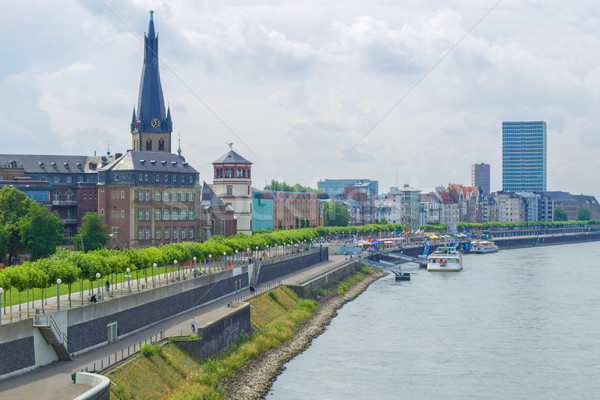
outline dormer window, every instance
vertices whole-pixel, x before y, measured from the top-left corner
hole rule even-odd
[[[81,163],[79,162],[77,162],[76,165],[78,168],[81,168]]]
[[[144,164],[145,162],[146,161],[142,159],[141,161],[140,159],[140,163]]]
[[[69,169],[67,168],[69,168],[69,164],[67,162],[63,162],[65,163],[63,164],[65,168]]]
[[[42,162],[37,163],[39,164],[40,168],[44,168],[44,163]]]
[[[171,162],[173,166],[176,166],[177,164],[177,162],[175,161],[173,161]]]
[[[55,168],[56,168],[56,163],[55,162],[51,162],[51,166]]]
[[[166,165],[167,163],[167,161],[163,160],[161,161],[162,165]]]
[[[156,160],[151,160],[150,162],[154,165],[156,162]]]

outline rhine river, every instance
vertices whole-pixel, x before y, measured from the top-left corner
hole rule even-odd
[[[370,399],[600,399],[600,242],[586,243],[499,251],[493,255],[464,255],[464,268],[461,272],[429,273],[405,263],[403,270],[412,274],[410,282],[395,282],[390,275],[374,283],[359,297],[342,308],[324,333],[313,341],[308,349],[286,364],[286,369],[276,380],[266,399]]]

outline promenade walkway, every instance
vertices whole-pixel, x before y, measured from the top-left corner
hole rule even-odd
[[[97,349],[76,356],[73,361],[59,361],[30,372],[0,382],[0,400],[19,399],[39,399],[71,400],[78,395],[87,391],[89,387],[71,384],[71,373],[104,361],[106,366],[109,356],[120,355],[124,349],[131,348],[153,338],[160,337],[160,332],[164,332],[164,337],[185,336],[192,334],[190,320],[194,317],[197,327],[201,326],[208,321],[223,317],[233,311],[227,305],[240,298],[240,293],[230,295],[208,304],[163,321],[153,326]],[[257,286],[257,295],[268,288],[283,284],[295,284],[305,282],[336,268],[350,261],[341,256],[330,256],[330,260],[266,283]]]

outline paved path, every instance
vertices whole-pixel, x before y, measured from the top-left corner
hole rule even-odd
[[[210,318],[215,319],[233,311],[227,305],[240,297],[240,292],[225,297],[212,303],[168,319],[148,328],[107,345],[80,355],[72,361],[59,361],[24,374],[0,382],[0,400],[26,399],[25,400],[41,399],[70,400],[89,389],[89,387],[71,384],[71,373],[86,368],[111,356],[114,362],[114,353],[120,358],[121,350],[126,355],[126,349],[131,348],[135,345],[139,347],[139,343],[157,337],[161,331],[166,332],[165,336],[191,335],[190,319],[194,318],[198,327],[203,324],[204,319]],[[347,262],[343,256],[330,256],[330,260],[280,278],[257,286],[258,293],[281,283],[295,284],[312,279]]]

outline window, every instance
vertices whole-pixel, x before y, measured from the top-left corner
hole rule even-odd
[[[119,232],[119,228],[117,227],[113,227],[112,230],[113,230],[113,234],[117,236],[118,236]]]
[[[68,190],[65,192],[66,200],[71,201],[73,200],[73,192],[70,190]]]
[[[144,191],[140,190],[138,192],[138,199],[139,201],[143,201],[143,192]]]
[[[138,180],[141,182],[143,179],[143,175],[141,174],[138,175]]]
[[[111,198],[114,199],[115,199],[115,197],[117,192],[111,192]]]
[[[183,228],[181,230],[181,238],[183,241],[186,237],[186,230],[187,229]]]
[[[138,231],[138,240],[143,240],[143,232],[142,228],[139,228]]]
[[[125,211],[123,210],[121,210],[121,218],[125,218]]]
[[[232,195],[232,185],[227,185],[226,188],[226,194],[228,195]]]
[[[150,211],[151,210],[147,209],[145,211],[145,218],[146,220],[150,220]]]
[[[169,200],[169,193],[168,191],[164,191],[164,195],[163,198],[165,202],[168,202]]]
[[[177,192],[173,192],[172,197],[172,201],[176,201],[174,202],[178,201],[178,194]]]
[[[138,209],[138,220],[143,220],[143,211],[142,209]]]
[[[187,216],[186,214],[186,210],[181,210],[180,213],[180,219],[182,220],[186,220]]]
[[[145,230],[145,238],[146,240],[150,239],[150,230],[151,229],[147,228]]]
[[[155,201],[160,202],[161,200],[162,195],[161,191],[156,191],[155,194]]]
[[[67,177],[66,179],[67,183],[72,183],[72,177]]]
[[[60,192],[59,194],[58,190],[54,190],[56,191],[53,191],[53,199],[54,201],[58,201],[60,198]]]
[[[165,220],[169,220],[170,218],[170,214],[168,209],[165,209],[163,213],[163,219]],[[167,238],[166,235],[165,238]]]
[[[194,228],[192,227],[190,227],[189,233],[189,237],[190,239],[194,239]]]
[[[167,240],[169,239],[170,228],[165,228],[164,239]]]
[[[186,194],[185,192],[181,192],[180,196],[180,200],[183,202],[187,201],[186,200]]]
[[[147,190],[145,192],[145,199],[146,201],[150,201],[150,192],[151,191]]]
[[[161,237],[161,228],[156,228],[155,235],[155,239],[160,239]]]
[[[158,148],[159,151],[164,151],[165,149],[165,144],[164,139],[161,138],[159,141]]]
[[[173,229],[173,239],[176,240],[178,239],[178,229],[179,228],[175,227]]]
[[[53,178],[54,182],[54,183],[58,183],[59,181],[59,177],[55,177]]]
[[[226,169],[225,172],[225,177],[228,178],[233,178],[233,169]]]
[[[145,174],[144,176],[144,180],[147,181],[148,181],[148,174]]]
[[[161,220],[161,210],[159,209],[155,209],[155,219],[156,221]]]
[[[172,220],[178,220],[178,211],[177,209],[173,209],[172,212]]]
[[[99,210],[101,211],[100,214],[102,215],[106,214],[105,213],[104,209]]]
[[[121,198],[124,199],[125,198],[124,193],[124,191],[121,191]]]
[[[190,220],[194,220],[195,214],[193,209],[190,209],[188,215],[188,219]]]

